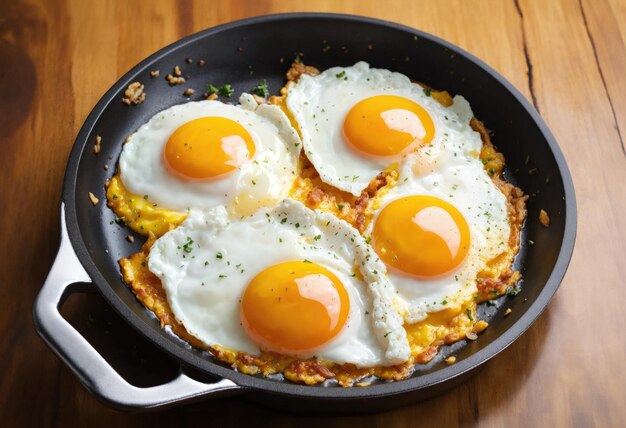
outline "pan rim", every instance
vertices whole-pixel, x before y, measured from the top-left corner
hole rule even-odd
[[[75,140],[69,157],[64,178],[63,197],[69,238],[78,258],[99,291],[120,316],[129,324],[160,349],[181,363],[217,377],[229,379],[241,387],[272,394],[345,400],[354,399],[366,399],[400,394],[427,388],[458,378],[485,363],[510,345],[532,325],[545,309],[560,285],[573,254],[577,224],[576,201],[573,182],[563,154],[548,127],[528,100],[510,83],[483,61],[462,49],[438,37],[404,25],[379,19],[347,14],[308,12],[297,12],[258,16],[230,22],[200,31],[170,44],[144,59],[117,80],[96,104],[86,119]],[[151,328],[123,302],[99,271],[88,250],[82,237],[77,219],[75,191],[79,164],[88,144],[87,138],[100,116],[121,90],[129,84],[138,72],[150,64],[174,53],[187,45],[219,33],[247,26],[296,19],[347,21],[389,27],[436,43],[465,58],[486,72],[515,97],[539,129],[554,156],[563,185],[565,197],[565,222],[563,238],[557,259],[550,275],[536,299],[526,310],[524,314],[502,334],[477,352],[452,365],[430,373],[394,382],[376,384],[361,388],[316,387],[246,375],[194,354],[174,343],[159,332]]]

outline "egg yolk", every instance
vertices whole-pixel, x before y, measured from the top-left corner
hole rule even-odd
[[[378,95],[363,100],[352,107],[345,119],[343,125],[343,134],[348,146],[364,154],[383,157],[405,154],[415,150],[421,144],[428,144],[433,139],[435,128],[432,118],[425,109],[413,101],[403,97],[392,95]]]
[[[222,117],[203,117],[186,123],[175,130],[168,140],[164,148],[163,155],[164,163],[170,172],[185,180],[208,180],[217,179],[234,170],[253,157],[255,152],[255,146],[252,137],[242,125],[230,119]]]
[[[393,201],[381,210],[373,228],[372,240],[375,250],[387,266],[402,273],[418,277],[433,277],[447,274],[459,267],[467,255],[470,244],[470,233],[468,224],[464,217],[453,205],[436,197],[420,195],[404,197]]]
[[[271,266],[258,274],[248,285],[241,300],[241,316],[242,324],[249,337],[263,349],[284,354],[297,355],[309,353],[334,338],[341,330],[346,322],[350,308],[349,296],[341,281],[330,271],[323,266],[306,261],[290,261]]]

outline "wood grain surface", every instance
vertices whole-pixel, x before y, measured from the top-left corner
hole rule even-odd
[[[496,0],[282,1],[278,0],[166,1],[0,0],[0,303],[0,418],[2,426],[260,426],[451,426],[626,426],[626,366],[624,337],[626,290],[626,150],[626,2],[622,0]],[[577,246],[566,278],[548,309],[522,338],[486,365],[481,374],[455,390],[423,403],[381,414],[353,417],[300,417],[271,410],[239,399],[226,399],[195,407],[145,414],[116,413],[97,402],[34,333],[31,307],[55,256],[59,240],[59,205],[65,164],[75,136],[95,102],[125,71],[158,49],[197,30],[244,17],[288,11],[333,11],[371,16],[398,22],[435,34],[477,55],[505,76],[533,102],[557,138],[573,174],[579,207]],[[81,315],[81,300],[70,311]]]

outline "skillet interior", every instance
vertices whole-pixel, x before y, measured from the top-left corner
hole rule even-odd
[[[153,342],[183,363],[206,374],[229,378],[240,385],[253,388],[261,400],[271,400],[278,395],[285,406],[311,405],[311,401],[297,399],[304,397],[321,400],[343,410],[375,397],[379,398],[376,403],[368,402],[368,410],[386,407],[386,401],[397,405],[432,395],[461,381],[481,364],[499,352],[527,329],[545,307],[560,283],[572,252],[575,234],[575,204],[572,183],[563,158],[548,129],[531,106],[514,88],[477,59],[457,48],[431,36],[403,26],[365,18],[327,14],[288,14],[249,19],[206,30],[167,47],[140,63],[119,80],[101,99],[86,121],[75,142],[67,168],[63,198],[71,241],[82,263],[107,301],[132,325]],[[235,90],[231,102],[236,102],[238,95],[266,78],[273,94],[284,84],[284,74],[296,53],[303,53],[304,61],[321,69],[336,65],[349,65],[363,59],[373,66],[401,72],[416,80],[467,98],[476,114],[494,133],[494,143],[506,156],[509,178],[531,196],[528,202],[529,219],[524,228],[523,246],[517,261],[524,277],[522,294],[506,303],[514,312],[506,318],[494,308],[482,305],[478,316],[489,321],[490,326],[477,341],[465,346],[463,341],[453,345],[457,363],[446,367],[440,358],[451,352],[445,348],[429,365],[419,366],[412,377],[400,382],[378,384],[363,388],[313,387],[243,375],[215,361],[205,353],[192,349],[161,330],[154,316],[141,305],[121,280],[117,260],[138,250],[144,238],[138,237],[132,245],[124,239],[130,230],[111,223],[116,216],[106,207],[103,183],[112,176],[125,138],[158,111],[187,100],[181,93],[188,87],[195,89],[193,100],[200,99],[206,84],[231,83]],[[146,102],[136,107],[125,106],[120,102],[125,86],[137,80],[145,84]],[[190,76],[186,85],[170,87],[163,78],[177,64]],[[540,207],[551,214],[551,226],[545,229],[536,221]],[[97,157],[91,152],[96,134],[102,136],[102,150]],[[102,202],[93,208],[87,196],[91,190]],[[160,69],[160,77],[151,79],[148,71]],[[199,68],[195,62],[202,57],[207,63]],[[527,238],[535,242],[531,248],[526,248]],[[186,57],[195,59],[191,66],[185,62]],[[321,50],[326,44],[332,47],[325,53]]]

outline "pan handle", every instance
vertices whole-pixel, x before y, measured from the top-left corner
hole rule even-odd
[[[117,409],[134,410],[171,406],[193,401],[201,398],[229,396],[244,389],[228,379],[223,379],[215,383],[209,384],[192,379],[181,370],[176,378],[167,383],[152,387],[142,388],[131,385],[115,371],[103,357],[91,346],[87,340],[64,319],[60,313],[60,308],[68,295],[92,281],[82,266],[69,240],[65,219],[64,204],[61,205],[61,241],[59,250],[51,270],[34,304],[33,313],[35,328],[46,343],[56,354],[74,373],[85,387],[107,405]]]

